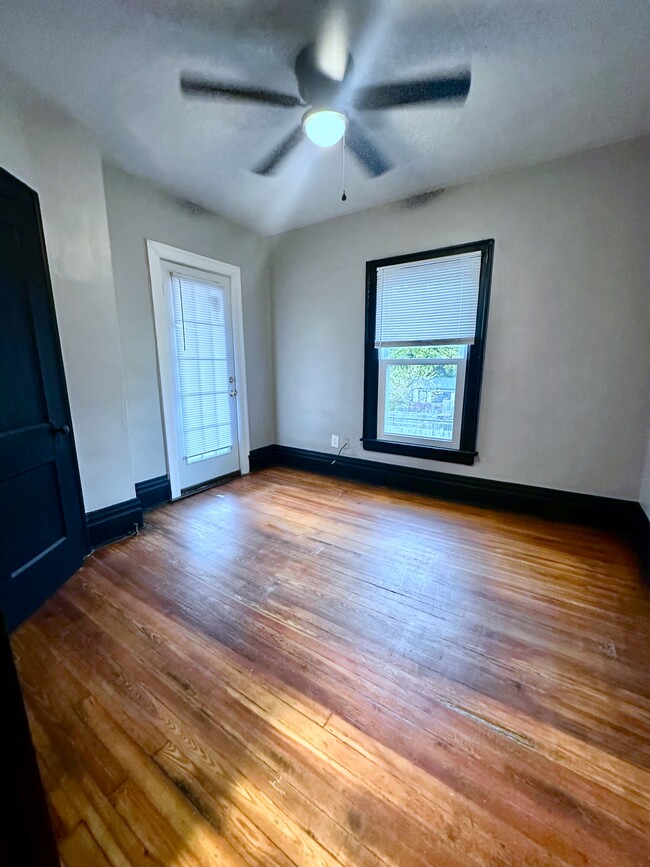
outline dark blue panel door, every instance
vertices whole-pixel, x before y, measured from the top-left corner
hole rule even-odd
[[[38,197],[31,189],[0,169],[0,601],[10,630],[21,622],[79,567],[88,548],[84,513],[69,408],[40,219]]]

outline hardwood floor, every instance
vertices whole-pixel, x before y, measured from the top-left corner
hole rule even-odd
[[[650,604],[632,552],[621,540],[598,531],[457,505],[274,468],[149,513],[142,534],[99,550],[45,606],[14,634],[13,645],[63,862],[68,867],[103,865],[437,865],[650,865]]]

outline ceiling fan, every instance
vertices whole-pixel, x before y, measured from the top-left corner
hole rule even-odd
[[[471,77],[469,69],[430,78],[383,84],[355,89],[352,83],[353,71],[353,60],[349,51],[341,81],[333,78],[318,67],[315,44],[310,44],[302,48],[295,61],[294,70],[300,96],[254,87],[243,87],[184,73],[180,80],[181,91],[186,95],[211,97],[248,102],[288,109],[306,108],[301,122],[252,170],[261,175],[270,175],[306,135],[313,142],[322,147],[333,146],[345,136],[346,144],[371,176],[375,177],[383,174],[392,168],[392,163],[369,138],[357,114],[366,110],[380,110],[425,103],[431,104],[465,100],[470,89]]]

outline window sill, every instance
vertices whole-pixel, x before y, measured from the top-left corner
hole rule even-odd
[[[405,443],[373,438],[361,438],[364,450],[402,455],[425,459],[469,465],[473,464],[478,453],[474,451],[467,451],[426,446],[421,446]]]

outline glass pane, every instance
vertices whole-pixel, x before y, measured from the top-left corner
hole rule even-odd
[[[384,434],[452,441],[454,410],[458,366],[454,364],[433,363],[429,365],[415,364],[386,365],[386,376]]]
[[[234,444],[230,390],[225,294],[221,286],[174,274],[172,278],[181,414],[184,445],[184,456],[189,464],[231,452]]]
[[[434,346],[398,347],[386,347],[381,349],[381,359],[432,359],[455,358],[465,358],[467,346],[463,345],[436,345]]]

